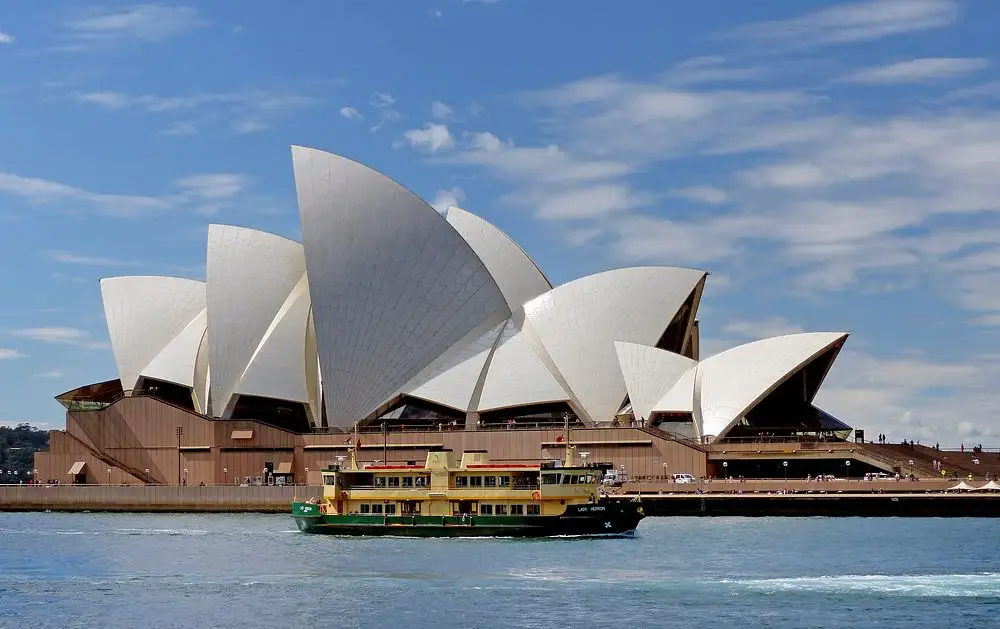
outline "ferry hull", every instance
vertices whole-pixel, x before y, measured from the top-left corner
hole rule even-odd
[[[460,516],[392,516],[370,515],[319,515],[317,506],[298,503],[293,504],[293,518],[301,532],[347,536],[461,537],[515,537],[530,538],[568,536],[609,536],[616,537],[631,536],[644,515],[640,503],[607,501],[596,504],[570,505],[564,514],[557,516],[469,516],[464,519]]]

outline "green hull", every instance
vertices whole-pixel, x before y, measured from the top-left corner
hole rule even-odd
[[[297,502],[292,505],[292,514],[298,528],[301,532],[350,536],[460,537],[543,537],[566,536],[631,536],[644,515],[638,503],[603,501],[592,505],[571,505],[565,514],[558,516],[443,516],[321,515],[317,505]]]

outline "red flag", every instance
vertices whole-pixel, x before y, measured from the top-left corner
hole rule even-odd
[[[564,435],[560,434],[561,435],[557,436],[556,442],[558,443],[562,443],[565,440]]]

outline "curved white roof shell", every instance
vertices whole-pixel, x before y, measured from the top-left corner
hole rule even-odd
[[[506,325],[499,338],[488,367],[479,398],[471,409],[478,411],[486,411],[540,403],[569,401],[571,397],[536,352],[530,332],[519,328],[512,319]]]
[[[696,399],[700,399],[700,409],[696,409],[696,421],[700,423],[705,436],[723,437],[732,426],[768,394],[788,378],[834,346],[842,343],[848,335],[844,333],[819,332],[787,335],[770,338],[738,346],[715,355],[699,363],[695,380]]]
[[[619,363],[636,420],[646,423],[654,406],[697,362],[679,354],[646,345],[617,341],[615,345]]]
[[[139,375],[194,388],[195,384],[195,375],[196,365],[200,348],[207,329],[207,309],[204,309],[145,367]]]
[[[209,347],[211,372],[210,403],[212,414],[222,417],[234,400],[233,396],[252,357],[276,315],[297,283],[303,278],[306,271],[302,244],[266,232],[234,226],[211,225],[209,229],[207,266]]]
[[[542,272],[526,253],[505,232],[478,216],[457,207],[449,207],[446,217],[448,222],[468,243],[489,271],[503,294],[511,312],[518,309],[529,300],[550,290],[552,286]]]
[[[611,421],[626,396],[626,387],[618,362],[614,341],[622,341],[655,345],[675,315],[706,274],[699,270],[671,267],[634,267],[608,271],[578,279],[557,287],[524,305],[525,316],[557,370],[569,387],[581,418],[591,423]]]
[[[695,376],[698,364],[694,364],[683,373],[674,384],[650,409],[651,414],[655,412],[674,413],[693,413]]]
[[[295,179],[300,211],[328,421],[332,426],[345,427],[367,416],[449,348],[493,316],[510,316],[505,298],[488,270],[466,241],[426,202],[384,175],[348,159],[316,150],[297,146],[292,148]]]
[[[485,366],[507,320],[498,323],[488,320],[419,373],[415,378],[402,389],[402,393],[450,407],[467,413],[475,390],[485,376]]]
[[[141,373],[206,307],[206,285],[202,281],[162,276],[126,276],[103,279],[100,283],[104,309],[112,347],[122,386],[126,390],[134,388]]]
[[[310,403],[306,356],[307,329],[310,307],[307,277],[303,275],[276,314],[244,372],[236,388],[236,393],[299,402],[306,404]]]

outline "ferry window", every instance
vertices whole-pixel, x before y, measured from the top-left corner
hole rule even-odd
[[[497,477],[493,476],[486,476],[484,483],[486,487],[495,487],[497,484]]]
[[[414,485],[414,478],[409,476],[402,478],[402,486],[405,488],[410,487],[408,488],[412,488]]]
[[[385,487],[386,485],[386,481],[385,477],[380,476],[376,476],[374,480],[375,480],[375,487],[379,488],[381,487]]]
[[[400,485],[400,477],[394,476],[388,478],[388,487],[394,487],[398,488]]]
[[[480,515],[493,515],[493,506],[488,504],[484,504],[480,506]]]
[[[381,504],[372,504],[371,507],[371,512],[374,514],[381,514],[383,510],[383,505]]]
[[[483,476],[470,476],[470,486],[475,487],[481,487],[483,484]]]
[[[464,476],[455,476],[455,487],[468,487],[468,477]]]
[[[559,474],[542,474],[542,484],[559,484]]]
[[[365,514],[366,514],[370,513],[371,509],[369,504],[361,504],[360,507],[360,513]]]
[[[511,504],[510,507],[510,515],[524,515],[524,505],[520,504]]]
[[[572,474],[568,474],[563,476],[562,480],[562,484],[570,484],[575,481],[575,476],[571,475]]]
[[[507,514],[507,505],[501,504],[497,504],[499,505],[495,505],[495,515],[502,516]]]
[[[324,485],[330,486],[335,485],[336,481],[336,475],[324,475],[323,477]]]
[[[508,476],[499,476],[498,479],[498,485],[501,487],[508,487],[510,484],[510,477]]]
[[[396,504],[392,503],[393,504],[388,504],[384,505],[384,510],[385,514],[390,515],[394,515],[396,512]]]
[[[527,504],[527,515],[540,515],[540,505],[536,504]]]

